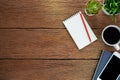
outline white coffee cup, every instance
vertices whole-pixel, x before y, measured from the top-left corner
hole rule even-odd
[[[103,41],[106,45],[113,46],[116,50],[120,50],[120,45],[119,47],[120,41],[120,28],[118,26],[114,25],[109,25],[105,27],[102,32],[102,39]]]

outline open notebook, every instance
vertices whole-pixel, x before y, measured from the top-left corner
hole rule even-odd
[[[63,23],[70,34],[76,44],[79,49],[81,49],[88,45],[96,40],[97,40],[97,38],[90,27],[86,20],[81,12],[79,12],[77,13],[64,21],[63,22]]]

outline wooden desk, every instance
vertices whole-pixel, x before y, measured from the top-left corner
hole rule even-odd
[[[114,22],[112,18],[108,16],[105,15],[102,11],[97,15],[90,17],[86,16],[84,12],[85,5],[88,0],[0,0],[0,80],[89,80],[91,79],[97,64],[99,57],[101,53],[101,50],[105,49],[110,51],[114,51],[114,49],[105,45],[102,41],[101,38],[101,32],[104,27],[110,24],[114,24]],[[88,46],[81,50],[78,50],[75,44],[71,38],[69,34],[62,23],[63,20],[74,14],[79,11],[82,11],[85,17],[95,33],[98,39],[97,41]],[[118,17],[117,23],[116,25],[120,26],[120,16],[116,16]]]

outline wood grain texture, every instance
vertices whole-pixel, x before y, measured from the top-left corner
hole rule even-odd
[[[115,24],[112,17],[108,16],[106,16],[101,10],[98,14],[91,17],[90,17],[84,14],[85,5],[88,0],[0,0],[0,80],[91,80],[93,74],[99,57],[101,53],[101,50],[105,49],[110,51],[114,51],[113,47],[109,47],[104,44],[101,39],[101,35],[102,29],[106,26],[110,24]],[[75,44],[67,31],[64,26],[62,22],[64,20],[81,10],[93,30],[97,36],[98,40],[90,45],[81,50],[78,50]],[[117,21],[116,25],[120,26],[120,17],[118,14],[117,16]]]
[[[101,34],[101,29],[93,29],[98,38],[98,40],[90,45],[81,50],[78,50],[78,49],[67,31],[68,30],[62,29],[27,29],[1,29],[0,32],[0,58],[43,58],[41,59],[50,58],[67,59],[69,58],[74,59],[91,59],[89,58],[97,59],[99,55],[101,52],[101,50],[106,49],[112,51],[113,51],[113,48],[107,46],[102,42],[100,34]]]
[[[0,28],[64,28],[62,21],[79,11],[82,11],[84,13],[85,5],[88,0],[65,0],[67,1],[61,0],[11,0],[0,0]],[[99,14],[94,16],[95,17],[89,17],[84,14],[89,24],[90,24],[92,28],[102,28],[110,24],[114,24],[114,23],[113,19],[109,16],[106,16],[101,10]],[[118,16],[117,25],[119,25],[120,27],[120,16]]]
[[[88,60],[90,61],[84,60],[1,60],[0,63],[0,79],[3,80],[91,80],[92,76],[93,73],[97,62],[97,60]]]

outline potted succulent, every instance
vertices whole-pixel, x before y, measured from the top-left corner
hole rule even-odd
[[[85,13],[90,16],[94,15],[92,14],[97,14],[101,8],[101,6],[103,11],[106,15],[113,16],[115,21],[116,23],[116,15],[120,13],[120,0],[104,0],[102,5],[101,2],[97,0],[90,0],[87,4],[85,8]]]
[[[98,14],[98,13],[101,8],[101,3],[97,0],[89,0],[91,1],[87,2],[85,9],[85,13],[90,16],[95,15],[93,14]]]

